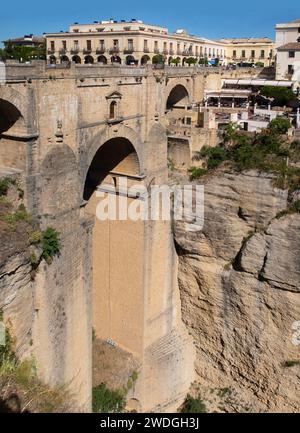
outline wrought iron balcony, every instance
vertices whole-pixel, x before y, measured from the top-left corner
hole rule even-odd
[[[103,46],[99,47],[96,49],[96,54],[104,54],[106,52],[106,48]]]
[[[85,47],[83,50],[83,53],[85,54],[89,54],[93,51],[91,50],[93,49]]]
[[[55,53],[55,49],[48,49],[47,52],[49,54],[54,54]]]
[[[60,54],[66,54],[67,51],[66,48],[60,48],[59,51]]]
[[[154,52],[155,54],[159,54],[160,52],[159,48],[154,48]]]
[[[163,49],[163,51],[162,51],[164,55],[168,55],[169,53],[168,49]]]
[[[116,54],[120,52],[120,50],[119,46],[114,46],[110,48],[109,51],[110,54]]]
[[[71,49],[71,54],[78,54],[80,50],[79,51],[79,47],[74,47],[72,48]]]
[[[143,52],[145,53],[149,53],[150,51],[151,50],[147,47],[144,47]]]
[[[133,46],[129,46],[129,47],[124,48],[124,54],[132,54],[135,50]]]

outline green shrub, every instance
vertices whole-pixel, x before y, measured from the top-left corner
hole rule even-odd
[[[42,234],[42,248],[43,250],[42,257],[47,261],[51,260],[54,256],[59,254],[61,247],[60,241],[58,232],[54,229],[50,227],[49,226]]]
[[[273,131],[278,134],[286,134],[288,130],[291,126],[290,120],[285,118],[275,118],[270,122],[269,127],[270,130]]]
[[[194,180],[199,178],[207,173],[207,170],[203,168],[199,167],[192,167],[188,169],[188,171],[190,176],[190,180]]]
[[[215,147],[210,147],[204,146],[201,150],[199,155],[207,159],[207,168],[209,169],[213,169],[217,167],[224,161],[228,158],[226,149],[222,147],[217,146]]]
[[[183,413],[206,413],[207,411],[206,407],[199,395],[198,398],[194,398],[190,395],[188,394],[182,406],[181,411]]]
[[[8,178],[3,178],[5,179],[0,179],[0,196],[8,195],[7,194],[7,193],[10,183],[10,179]]]
[[[29,240],[30,244],[37,244],[41,242],[42,238],[42,232],[38,230],[35,230],[29,234]]]
[[[291,367],[298,365],[300,365],[300,361],[298,360],[288,360],[284,362],[283,365],[283,366],[288,368]]]
[[[122,412],[125,407],[125,397],[123,391],[117,390],[112,390],[108,389],[106,385],[103,383],[98,386],[93,388],[92,393],[92,408],[94,413],[115,413]]]
[[[291,89],[284,87],[268,86],[264,86],[261,90],[261,94],[269,98],[273,98],[274,100],[275,105],[282,106],[286,105],[289,101],[291,101],[295,99],[295,95],[293,91]]]

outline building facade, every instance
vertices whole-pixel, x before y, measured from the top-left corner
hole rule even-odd
[[[241,40],[226,39],[217,41],[190,35],[183,29],[178,30],[174,33],[169,33],[167,28],[146,24],[139,20],[132,19],[129,23],[123,20],[118,22],[113,20],[96,22],[92,24],[76,24],[71,25],[68,32],[52,33],[46,34],[47,46],[47,58],[49,63],[58,63],[72,61],[76,63],[92,64],[96,63],[105,64],[117,63],[131,65],[143,65],[153,62],[153,58],[158,55],[163,56],[165,63],[183,65],[189,64],[188,58],[192,58],[197,62],[201,59],[205,62],[217,62],[222,65],[239,60],[253,60],[253,63],[260,61],[266,66],[272,64],[274,49],[273,41],[266,38]]]
[[[276,24],[276,41],[275,41],[277,53],[276,68],[276,78],[281,80],[292,79],[300,84],[300,71],[298,72],[300,68],[300,19],[298,19],[289,23],[281,24]]]
[[[240,63],[238,62],[250,63],[259,65],[264,66],[273,66],[275,59],[275,48],[274,41],[269,38],[240,38],[238,39],[222,39],[221,42],[225,42],[227,45],[226,53],[227,51],[227,56],[230,61]]]

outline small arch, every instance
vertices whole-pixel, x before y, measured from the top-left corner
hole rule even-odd
[[[103,64],[107,65],[105,64],[107,64],[107,59],[104,55],[100,55],[99,57],[98,55],[97,62]]]
[[[76,63],[77,64],[81,64],[81,60],[80,56],[76,55],[75,54],[72,58],[72,62]]]
[[[137,61],[135,60],[134,56],[130,55],[129,54],[126,58],[126,65],[136,65]]]
[[[60,60],[62,64],[64,63],[68,63],[69,61],[69,60],[68,56],[64,56],[66,55],[62,56],[61,56]]]
[[[117,103],[116,101],[112,101],[110,104],[109,109],[109,117],[110,119],[114,119],[116,117],[116,113]]]
[[[141,59],[141,65],[145,65],[152,60],[150,58],[148,55],[143,55]]]
[[[87,64],[93,64],[94,62],[94,58],[92,56],[88,55],[86,57],[85,55],[84,63]]]
[[[57,61],[55,56],[53,55],[52,54],[49,58],[49,63],[52,64],[56,64],[56,60]]]
[[[116,63],[121,64],[121,58],[118,56],[112,56],[111,59],[111,63]]]
[[[186,106],[189,102],[189,95],[187,90],[183,85],[179,84],[178,84],[171,90],[167,99],[166,108],[169,109],[173,108],[175,106]]]

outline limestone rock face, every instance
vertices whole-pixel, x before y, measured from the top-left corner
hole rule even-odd
[[[300,361],[300,318],[300,214],[285,215],[277,219],[276,214],[287,206],[287,192],[275,189],[272,184],[272,177],[254,172],[239,174],[224,173],[209,179],[205,185],[205,220],[203,230],[198,232],[185,232],[183,222],[175,223],[175,239],[179,256],[179,284],[181,292],[183,320],[193,337],[197,352],[196,367],[198,387],[205,397],[209,389],[230,389],[235,395],[236,404],[223,404],[222,411],[280,411],[295,412],[300,410],[300,365],[289,361]]]

